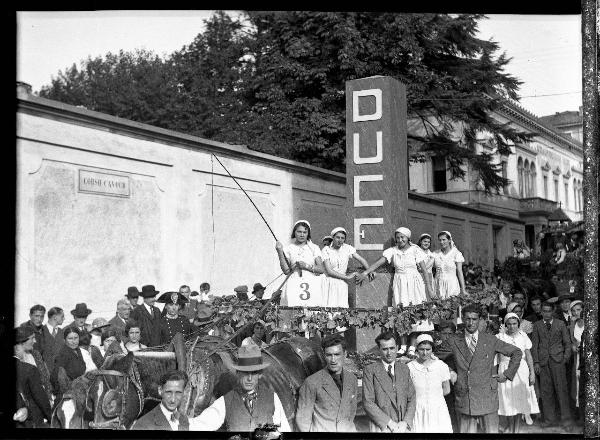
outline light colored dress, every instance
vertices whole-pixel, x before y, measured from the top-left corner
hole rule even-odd
[[[253,345],[257,347],[262,348],[265,348],[269,345],[262,341],[260,347],[258,345],[255,341],[252,336],[249,336],[244,339],[241,344],[242,348],[244,346],[248,346]]]
[[[434,264],[435,261],[433,252],[429,249],[425,250],[422,251],[427,255],[427,259],[425,263],[426,271],[422,274],[424,278],[428,278],[431,286],[433,286],[433,273],[432,271]]]
[[[295,270],[284,285],[281,298],[281,305],[288,306],[322,306],[324,302],[321,291],[322,281],[323,277],[306,270],[302,270],[302,276]],[[294,242],[285,247],[283,251],[288,261],[292,266],[296,263],[300,261],[310,265],[315,265],[317,257],[322,257],[321,250],[313,242],[309,241],[299,245]]]
[[[407,249],[401,250],[396,246],[387,249],[383,252],[383,256],[389,264],[393,264],[395,271],[393,283],[394,306],[401,304],[404,306],[419,304],[427,300],[426,295],[425,286],[421,275],[417,268],[417,264],[427,259],[426,255],[419,246],[411,244]]]
[[[500,333],[495,336],[499,339],[513,345],[521,349],[522,353],[522,358],[516,373],[512,380],[508,380],[498,384],[498,391],[499,405],[498,414],[504,416],[513,416],[519,414],[532,414],[539,413],[539,409],[535,392],[534,387],[529,385],[529,369],[527,364],[524,350],[531,350],[532,344],[528,336],[520,330],[511,336],[506,333]],[[498,367],[498,372],[503,373],[509,365],[510,357],[499,354],[497,355]]]
[[[445,254],[440,250],[434,252],[434,264],[436,269],[435,284],[435,289],[440,299],[445,299],[451,296],[459,295],[460,291],[460,286],[456,272],[456,263],[462,263],[465,261],[463,255],[454,245],[449,252]]]
[[[442,383],[450,379],[450,374],[449,367],[442,361],[438,359],[434,359],[430,365],[426,366],[415,360],[411,361],[407,364],[409,368],[416,394],[416,406],[414,418],[411,425],[411,432],[424,432],[431,433],[435,432],[448,433],[452,433],[452,426],[450,417],[443,393]]]
[[[341,307],[348,308],[348,285],[346,281],[325,275],[323,278],[322,291],[322,295],[325,302],[324,306],[331,307]],[[338,250],[332,246],[328,246],[321,249],[323,262],[328,260],[332,269],[337,272],[342,274],[346,274],[349,261],[356,252],[356,250],[353,246],[343,243]]]

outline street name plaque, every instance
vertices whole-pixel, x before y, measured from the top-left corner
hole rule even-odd
[[[130,184],[129,177],[125,176],[80,169],[79,172],[79,192],[120,197],[130,197]]]

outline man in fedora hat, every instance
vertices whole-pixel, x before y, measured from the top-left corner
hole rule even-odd
[[[128,286],[126,297],[129,302],[130,306],[132,310],[138,305],[138,301],[140,293],[137,287],[133,286],[129,287]]]
[[[65,334],[67,328],[75,328],[79,331],[81,335],[85,333],[89,333],[88,326],[86,322],[87,318],[93,311],[87,307],[86,303],[78,303],[72,311],[71,309],[71,313],[74,319],[74,321],[68,325],[65,329]]]
[[[90,344],[99,348],[101,347],[101,337],[103,330],[110,326],[110,324],[105,318],[99,317],[92,320],[92,327],[90,331],[91,337]]]
[[[131,313],[130,317],[139,324],[141,335],[140,342],[148,347],[152,347],[161,345],[160,328],[160,323],[162,318],[160,310],[154,305],[156,295],[159,293],[153,285],[146,285],[142,287],[141,295],[143,298],[143,303],[136,306]]]
[[[181,333],[185,338],[192,333],[194,329],[192,325],[186,317],[182,315],[179,315],[179,311],[183,305],[189,301],[182,295],[177,292],[166,292],[157,300],[165,303],[165,306],[163,310],[164,314],[160,323],[160,336],[161,344],[167,344],[172,340],[176,333]]]
[[[299,391],[298,404],[295,419],[298,429],[303,432],[355,432],[354,418],[357,410],[358,385],[356,376],[350,371],[344,368],[344,362],[346,358],[346,343],[340,335],[332,335],[322,340],[322,346],[326,361],[326,367],[306,378]]]
[[[234,288],[234,291],[239,301],[248,301],[248,287],[245,285],[241,285]]]
[[[48,390],[44,389],[40,373],[37,368],[22,359],[25,353],[33,349],[35,338],[35,334],[33,329],[29,327],[19,327],[15,329],[14,353],[15,361],[15,371],[17,378],[17,384],[16,389],[27,408],[27,417],[22,426],[35,428],[46,427],[50,427],[47,423],[51,418],[51,403]]]
[[[568,328],[570,324],[571,319],[570,310],[570,306],[572,298],[571,294],[562,294],[558,296],[557,302],[557,306],[555,312],[554,317],[562,321]]]
[[[158,389],[161,400],[160,404],[137,420],[132,425],[131,430],[158,430],[187,431],[189,428],[189,421],[187,415],[179,411],[179,407],[183,399],[185,387],[188,381],[187,373],[177,370],[172,370],[165,373],[161,376]]]
[[[290,432],[290,426],[279,397],[275,391],[266,383],[261,380],[263,370],[268,367],[269,363],[264,362],[260,349],[256,346],[239,347],[237,363],[233,365],[238,380],[234,389],[222,396],[195,418],[190,419],[190,431],[214,431],[218,429],[224,424],[227,431],[249,432],[253,431],[261,425],[270,424],[278,425],[281,432]]]
[[[255,283],[253,287],[253,291],[251,293],[248,297],[249,301],[259,301],[263,302],[263,296],[265,291],[265,287],[260,283]]]

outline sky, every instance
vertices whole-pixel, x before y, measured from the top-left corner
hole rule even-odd
[[[190,43],[203,28],[203,20],[209,17],[213,11],[116,11],[36,12],[17,12],[17,80],[30,84],[34,91],[39,91],[42,86],[50,84],[52,76],[89,56],[94,57],[121,50],[147,49],[164,56]],[[505,70],[523,81],[519,94],[522,98],[520,104],[535,115],[542,116],[568,110],[577,110],[582,103],[581,32],[581,15],[490,15],[479,23],[480,38],[496,40],[512,60]]]

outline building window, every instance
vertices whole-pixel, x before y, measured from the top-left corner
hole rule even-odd
[[[574,209],[577,213],[579,210],[579,206],[578,193],[577,182],[575,178],[573,181],[573,195]]]
[[[532,162],[530,166],[530,197],[535,197],[537,196],[536,189],[536,171],[534,163]]]
[[[549,176],[545,175],[543,177],[543,182],[544,198],[548,200],[549,200],[548,189],[548,177]]]
[[[565,200],[565,208],[569,209],[568,189],[568,182],[566,182],[565,184],[564,182]]]
[[[446,165],[445,157],[432,156],[433,186],[433,192],[442,191],[447,191]]]
[[[523,178],[523,161],[521,157],[519,157],[518,160],[518,191],[519,197],[523,198],[524,197]]]
[[[559,191],[559,184],[558,179],[554,179],[554,198],[557,203],[559,200],[559,195],[558,197]]]
[[[502,161],[501,164],[501,172],[502,178],[507,179],[508,177],[507,167],[507,163],[506,161]],[[508,195],[509,190],[508,188],[508,184],[503,187],[503,193],[506,195]]]

